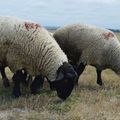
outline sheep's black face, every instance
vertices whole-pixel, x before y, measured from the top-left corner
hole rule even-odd
[[[58,70],[57,72],[57,76],[56,80],[51,83],[54,88],[56,89],[58,96],[59,97],[64,100],[70,95],[74,87],[75,79],[77,76],[77,74],[73,68],[71,64],[70,66],[70,64],[65,62]]]

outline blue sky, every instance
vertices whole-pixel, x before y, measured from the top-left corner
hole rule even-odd
[[[87,23],[103,27],[107,28],[111,28],[120,29],[120,0],[0,0],[0,15],[16,16],[20,18],[27,19],[40,23],[45,26],[61,26],[66,24],[77,23]]]

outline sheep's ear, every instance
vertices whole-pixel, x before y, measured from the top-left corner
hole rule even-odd
[[[64,78],[64,74],[60,71],[57,75],[56,80],[57,81],[62,80]]]

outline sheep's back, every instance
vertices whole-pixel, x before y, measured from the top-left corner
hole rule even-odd
[[[74,48],[77,53],[79,50],[79,57],[81,57],[82,61],[86,62],[84,63],[93,64],[100,63],[101,61],[102,54],[104,51],[104,47],[105,45],[110,43],[114,41],[115,42],[119,41],[118,40],[114,33],[112,31],[94,26],[85,24],[74,24],[72,25],[68,25],[57,30],[54,35],[55,38],[60,45],[63,50],[67,51],[66,55],[67,54],[69,54],[69,52],[74,56],[71,58],[75,58],[77,55],[71,52],[70,51],[74,50],[70,48]],[[65,49],[68,48],[69,48],[70,49]],[[67,46],[68,44],[68,47]]]
[[[55,75],[57,70],[63,63],[63,62],[67,62],[67,58],[66,56],[61,49],[54,39],[54,38],[50,36],[47,30],[37,24],[36,24],[32,22],[15,19],[9,18],[11,19],[6,18],[7,20],[5,22],[1,21],[1,17],[0,20],[0,24],[5,24],[0,29],[4,29],[0,31],[0,33],[3,39],[0,39],[0,44],[2,43],[1,49],[5,48],[6,52],[2,52],[0,53],[5,53],[4,58],[1,59],[6,59],[8,65],[13,72],[15,72],[17,69],[26,68],[29,74],[33,75],[37,75],[41,73],[45,74],[45,75],[50,77],[50,79],[54,79],[51,77],[52,75],[55,80]],[[5,46],[6,42],[7,44],[6,49]]]

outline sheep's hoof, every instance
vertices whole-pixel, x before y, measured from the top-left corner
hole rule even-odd
[[[99,81],[96,83],[100,86],[104,86],[103,82]]]
[[[9,88],[10,86],[9,80],[8,79],[4,79],[6,80],[3,80],[3,84],[5,88]]]

